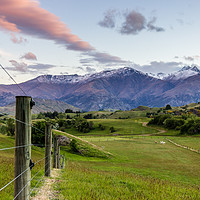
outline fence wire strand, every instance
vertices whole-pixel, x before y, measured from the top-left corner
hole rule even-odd
[[[40,172],[45,168],[48,163],[47,163],[44,167],[35,174],[27,183],[19,192],[13,199],[14,200],[19,196],[24,189],[28,186],[29,182],[31,182],[39,173]]]
[[[7,184],[0,189],[1,192],[3,189],[4,189],[17,179],[22,175],[29,169],[30,169],[30,167],[32,167],[46,158],[47,156],[39,160],[33,164],[25,170],[17,176]],[[46,165],[45,164],[45,166],[46,166]]]

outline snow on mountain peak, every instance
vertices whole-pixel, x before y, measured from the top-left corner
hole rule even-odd
[[[37,77],[37,81],[39,82],[48,83],[55,83],[59,84],[64,83],[64,84],[69,83],[76,83],[81,82],[88,81],[99,78],[108,77],[119,75],[124,75],[122,76],[130,75],[130,73],[145,74],[141,72],[129,67],[124,67],[124,68],[108,70],[103,71],[98,73],[90,74],[83,75],[83,76],[75,74],[73,75],[44,75]]]
[[[174,73],[169,75],[166,79],[167,80],[174,80],[185,79],[192,76],[199,74],[200,74],[200,70],[195,66],[192,67],[188,66],[184,66],[182,69]]]

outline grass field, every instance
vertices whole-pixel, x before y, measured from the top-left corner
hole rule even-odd
[[[138,137],[126,140],[123,139],[109,140],[96,137],[95,138],[89,137],[88,140],[92,139],[95,144],[114,154],[114,158],[110,159],[103,159],[83,157],[75,154],[71,154],[67,153],[68,160],[66,169],[62,173],[62,181],[55,187],[60,193],[60,198],[69,199],[200,199],[199,191],[200,177],[199,172],[200,168],[199,161],[200,155],[177,147],[167,142],[164,144],[160,144],[159,142],[164,140],[164,137]],[[195,143],[196,138],[193,138],[193,142]],[[155,143],[155,139],[158,143]]]
[[[117,199],[166,200],[187,199],[196,200],[200,199],[200,161],[200,155],[189,150],[177,147],[166,140],[166,137],[182,145],[198,148],[200,137],[177,137],[177,132],[171,131],[165,132],[164,136],[154,135],[159,131],[154,129],[160,127],[143,127],[141,123],[149,120],[147,119],[91,119],[96,127],[100,123],[106,127],[105,131],[95,130],[79,138],[68,136],[77,140],[77,146],[84,150],[85,154],[75,153],[70,152],[68,147],[62,147],[61,150],[66,156],[66,168],[61,171],[61,175],[56,182],[54,188],[58,193],[58,199],[88,200],[99,199],[112,200]],[[0,151],[0,188],[14,178],[14,150]],[[0,134],[0,148],[14,147],[14,138],[6,136]],[[0,199],[13,199],[13,194],[14,184],[12,184],[0,193]],[[44,148],[32,147],[32,158],[34,162],[44,157]],[[44,161],[35,166],[32,171],[32,177],[38,171],[44,167]],[[38,180],[44,173],[43,169],[32,183],[32,189]],[[112,125],[117,131],[110,134],[109,129]],[[89,143],[82,141],[82,139],[92,143],[100,148],[97,148]],[[106,152],[110,152],[112,156],[104,156]],[[160,141],[165,141],[165,144],[161,144]],[[56,134],[62,134],[58,130]],[[75,135],[79,135],[78,134],[72,130]],[[100,149],[104,150],[103,155]]]
[[[94,124],[95,129],[90,131],[89,133],[81,133],[74,129],[75,128],[67,129],[66,131],[71,134],[76,135],[119,135],[130,135],[149,134],[153,134],[158,132],[157,130],[147,127],[142,126],[142,122],[147,121],[143,119],[91,119],[87,121],[92,121]],[[98,127],[99,124],[102,124],[104,127],[105,125],[105,130],[100,130]],[[110,127],[114,127],[116,131],[112,133],[110,131]]]

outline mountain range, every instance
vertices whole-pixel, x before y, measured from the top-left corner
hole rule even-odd
[[[194,102],[200,101],[200,70],[196,67],[185,66],[180,70],[174,73],[168,75],[161,73],[158,74],[146,73],[127,67],[114,70],[109,70],[89,75],[80,76],[78,75],[43,75],[23,83],[19,84],[19,85],[26,93],[34,98],[38,98],[56,100],[65,102],[86,111],[92,110],[111,109],[115,109],[128,110],[141,105],[152,107],[161,107],[169,104],[172,106],[179,106]],[[17,85],[0,85],[0,106],[5,106],[14,101],[16,95],[23,95]]]

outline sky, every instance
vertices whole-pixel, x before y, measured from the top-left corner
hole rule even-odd
[[[103,0],[99,1],[89,0],[58,0],[0,0],[0,63],[13,77],[18,83],[23,82],[41,75],[47,74],[58,75],[77,74],[82,75],[90,73],[94,73],[110,69],[117,69],[123,67],[132,67],[143,72],[160,73],[158,72],[171,73],[180,69],[186,65],[200,67],[199,37],[200,33],[200,14],[199,10],[200,4],[200,0],[170,0],[166,1],[154,0]],[[0,71],[0,84],[9,84],[14,83],[1,68]]]

